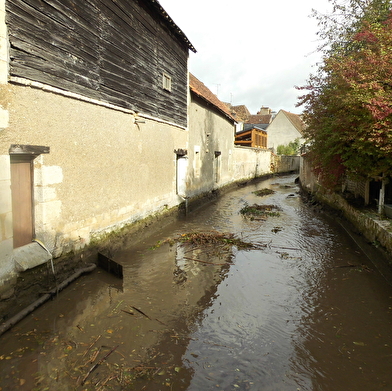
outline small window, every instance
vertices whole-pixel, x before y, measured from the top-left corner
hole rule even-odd
[[[168,74],[164,73],[163,74],[163,80],[162,78],[163,84],[163,89],[168,91],[171,92],[171,78]]]

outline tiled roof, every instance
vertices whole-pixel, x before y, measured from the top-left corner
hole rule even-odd
[[[270,124],[261,124],[245,123],[243,126],[244,130],[248,130],[254,128],[262,130],[266,130],[269,125]]]
[[[245,105],[232,106],[231,104],[227,104],[232,114],[238,123],[239,122],[246,122],[250,115],[251,115],[249,111]]]
[[[271,123],[272,117],[272,115],[250,115],[246,122],[246,123],[253,124],[267,124]]]
[[[168,24],[171,29],[181,40],[185,42],[189,49],[196,53],[196,50],[192,44],[183,32],[175,23],[164,9],[160,4],[158,0],[148,0],[152,7],[156,9],[161,16],[162,16],[164,21]]]
[[[234,123],[235,119],[231,114],[226,104],[225,104],[218,99],[216,95],[211,92],[204,84],[193,75],[189,73],[189,83],[191,92],[192,92],[214,106]]]
[[[284,110],[281,110],[287,117],[298,131],[299,131],[302,135],[305,127],[305,123],[302,120],[300,115],[295,114]]]

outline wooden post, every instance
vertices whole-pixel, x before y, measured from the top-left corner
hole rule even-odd
[[[383,173],[382,181],[382,185],[380,191],[379,203],[378,208],[378,212],[381,216],[384,212],[384,206],[385,192],[385,188],[386,182]]]
[[[370,180],[367,180],[365,186],[365,195],[364,193],[365,198],[364,200],[365,206],[368,206],[370,202],[370,196],[369,192],[370,188]]]

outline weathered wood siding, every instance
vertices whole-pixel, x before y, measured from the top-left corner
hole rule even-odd
[[[144,113],[186,126],[187,116],[187,69],[188,47],[172,30],[161,14],[154,9],[148,1],[138,0],[7,0],[6,7],[10,46],[10,75],[26,78],[109,103]],[[172,77],[172,92],[162,89],[162,77],[163,71]]]

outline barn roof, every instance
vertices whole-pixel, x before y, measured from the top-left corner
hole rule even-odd
[[[158,12],[163,18],[164,21],[171,29],[188,47],[192,52],[196,53],[196,50],[192,44],[184,33],[173,20],[160,4],[158,0],[148,0],[148,1],[154,9],[158,11]]]

